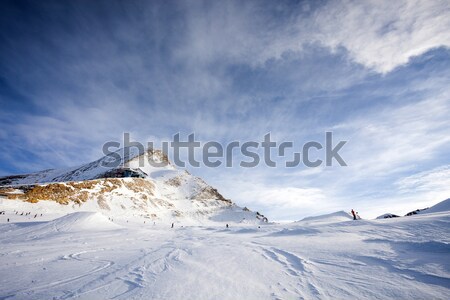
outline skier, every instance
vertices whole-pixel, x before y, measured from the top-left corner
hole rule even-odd
[[[353,220],[357,220],[356,214],[354,210],[352,208],[351,212],[353,216]]]
[[[172,223],[171,226],[171,228],[174,228],[174,223]]]
[[[229,226],[230,225],[226,224],[226,228],[229,228]]]

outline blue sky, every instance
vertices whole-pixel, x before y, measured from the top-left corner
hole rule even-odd
[[[261,140],[268,131],[278,141],[292,141],[299,146],[310,140],[324,141],[325,131],[332,131],[337,139],[348,141],[341,153],[348,167],[287,168],[188,168],[191,173],[202,177],[240,205],[261,211],[272,219],[295,220],[307,215],[355,208],[364,217],[373,217],[384,212],[401,213],[433,204],[450,196],[450,4],[446,1],[421,1],[62,1],[1,1],[0,9],[0,175],[16,174],[81,164],[102,157],[102,144],[110,140],[121,141],[123,132],[130,132],[133,139],[142,142],[168,140],[177,132],[187,135],[193,131],[201,141],[215,140],[225,143],[235,140]]]

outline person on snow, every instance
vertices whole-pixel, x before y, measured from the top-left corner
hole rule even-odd
[[[357,217],[355,212],[352,208],[351,212],[353,216],[353,220],[357,220]]]

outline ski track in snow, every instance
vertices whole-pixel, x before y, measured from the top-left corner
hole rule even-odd
[[[15,292],[7,296],[8,297],[16,296],[20,297],[23,295],[25,298],[31,292],[38,292],[43,290],[47,290],[53,288],[63,285],[71,284],[86,277],[90,277],[94,276],[99,272],[109,267],[115,263],[113,261],[84,259],[80,257],[82,254],[89,253],[97,252],[97,250],[91,250],[89,251],[82,251],[63,256],[62,259],[67,260],[88,261],[92,263],[97,263],[100,265],[92,269],[87,272],[80,275],[74,276],[37,286],[31,287],[27,289]]]
[[[233,225],[228,229],[217,226],[199,226],[170,229],[168,225],[144,228],[137,224],[116,230],[53,231],[40,224],[14,228],[6,226],[0,227],[0,252],[1,264],[0,299],[239,299],[402,299],[406,298],[429,299],[446,299],[450,291],[450,213],[400,219],[312,224],[300,223],[261,226]]]
[[[128,299],[133,293],[141,288],[144,288],[148,285],[156,282],[159,274],[170,269],[170,264],[179,260],[181,250],[168,246],[163,246],[163,247],[154,251],[149,251],[140,256],[136,259],[129,261],[127,265],[112,272],[106,274],[100,278],[93,278],[93,280],[84,284],[74,292],[67,294],[62,297],[56,299],[68,299],[74,297],[79,297],[107,287],[108,286],[119,286],[125,284],[126,289],[113,297],[111,299]]]
[[[311,298],[318,297],[322,294],[314,278],[313,273],[310,269],[309,263],[295,254],[276,248],[263,248],[263,257],[281,265],[284,270],[284,273],[289,276],[295,277],[295,281],[299,281],[293,286],[286,287],[282,284],[280,284],[284,291],[289,291],[290,288],[304,298]]]

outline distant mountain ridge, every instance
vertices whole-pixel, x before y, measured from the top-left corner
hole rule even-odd
[[[450,198],[449,198],[438,203],[433,206],[428,208],[418,209],[409,212],[404,216],[406,217],[415,215],[420,214],[439,213],[442,212],[450,211]],[[378,218],[375,219],[379,219],[396,218],[401,216],[399,216],[394,214],[388,213],[376,217]]]

